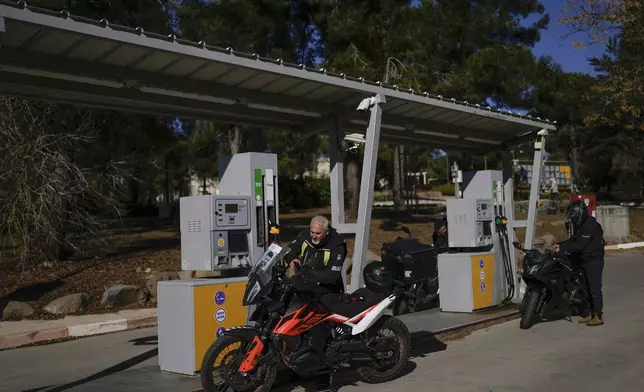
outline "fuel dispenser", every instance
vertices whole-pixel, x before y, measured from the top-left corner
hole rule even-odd
[[[277,155],[268,153],[243,153],[219,159],[219,194],[184,197],[180,199],[181,261],[182,270],[201,271],[219,271],[219,276],[210,278],[164,281],[157,284],[159,356],[159,365],[162,371],[191,375],[198,371],[206,351],[225,329],[246,324],[251,309],[242,305],[249,270],[261,257],[272,241],[279,240],[279,213]]]
[[[514,291],[513,271],[507,229],[507,220],[504,215],[505,208],[502,171],[487,171],[463,173],[463,195],[461,199],[447,199],[447,219],[449,227],[448,241],[449,251],[438,255],[438,264],[441,310],[448,312],[471,312],[503,304],[512,298]]]
[[[219,162],[220,181],[218,194],[184,197],[180,199],[181,225],[181,253],[183,270],[230,270],[228,274],[244,274],[259,258],[279,233],[279,214],[277,201],[277,158],[276,154],[256,153],[245,153],[227,157],[220,157]]]

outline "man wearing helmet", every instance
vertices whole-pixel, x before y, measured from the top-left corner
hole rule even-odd
[[[327,218],[323,216],[316,216],[311,220],[309,230],[302,233],[289,245],[295,255],[290,262],[291,273],[296,273],[296,267],[301,267],[301,273],[305,274],[308,281],[314,281],[319,285],[333,292],[344,293],[344,285],[342,275],[342,270],[347,252],[346,242],[343,236],[330,226]]]
[[[575,201],[568,206],[564,214],[570,237],[566,240],[554,246],[554,250],[578,257],[584,273],[590,296],[590,301],[580,313],[581,318],[580,323],[584,323],[588,326],[596,326],[603,325],[603,307],[602,278],[604,263],[604,244],[603,231],[601,226],[594,217],[588,215],[588,210],[584,201]]]

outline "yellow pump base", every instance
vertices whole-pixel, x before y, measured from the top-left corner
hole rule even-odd
[[[247,283],[247,277],[233,278],[201,279],[162,281],[157,284],[159,365],[162,371],[190,375],[196,374],[200,370],[202,360],[207,350],[225,328],[246,325],[249,314],[249,308],[241,305]]]
[[[501,258],[492,252],[483,252],[479,253],[443,253],[438,256],[438,267],[440,294],[440,307],[443,312],[473,312],[502,304],[505,297],[505,278],[503,274],[504,268]]]

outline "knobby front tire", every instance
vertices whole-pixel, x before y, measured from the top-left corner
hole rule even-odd
[[[200,375],[203,392],[221,392],[225,391],[244,392],[269,392],[274,383],[277,371],[277,363],[273,361],[262,365],[246,375],[239,374],[238,370],[247,349],[252,341],[250,337],[223,335],[214,342],[207,351],[202,361]]]

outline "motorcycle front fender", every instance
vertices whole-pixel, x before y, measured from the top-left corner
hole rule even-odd
[[[565,292],[566,283],[564,277],[557,274],[545,274],[540,276],[524,279],[530,291],[541,291],[546,295],[544,300],[545,300],[540,312],[543,317],[547,317],[554,308],[562,305]]]
[[[247,341],[252,341],[255,337],[260,335],[260,331],[258,328],[250,326],[241,326],[239,327],[234,327],[225,330],[222,334],[223,335],[238,337]]]

